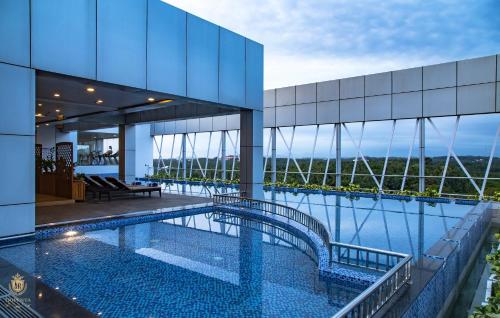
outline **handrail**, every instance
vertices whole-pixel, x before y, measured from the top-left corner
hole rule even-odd
[[[278,215],[292,220],[305,226],[317,234],[321,239],[327,248],[330,249],[330,235],[321,221],[296,209],[289,207],[288,206],[261,200],[253,199],[237,196],[240,193],[230,193],[232,194],[214,195],[213,198],[215,204],[232,204],[244,207],[257,209],[272,214]]]
[[[330,253],[332,256],[332,261],[343,264],[371,269],[373,270],[386,272],[392,268],[409,255],[400,253],[389,251],[360,246],[337,242],[332,242],[330,245]]]
[[[257,209],[293,220],[305,226],[316,233],[323,241],[328,248],[330,263],[333,262],[385,272],[383,276],[333,316],[335,318],[351,317],[362,318],[371,318],[383,306],[406,284],[411,281],[411,264],[412,256],[405,254],[337,242],[331,242],[329,233],[321,222],[313,217],[293,208],[280,204],[238,196],[239,192],[222,195],[213,195],[214,204],[232,204],[237,206]]]
[[[372,317],[397,291],[411,280],[411,256],[407,255],[403,260],[398,263],[378,280],[333,316],[333,318],[353,317],[362,318]]]

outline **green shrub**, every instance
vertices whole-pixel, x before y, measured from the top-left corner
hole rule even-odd
[[[470,318],[485,318],[500,317],[500,252],[497,248],[498,244],[500,241],[500,233],[496,233],[495,236],[496,239],[495,250],[494,252],[486,256],[486,260],[491,266],[491,273],[494,275],[495,281],[492,286],[492,296],[488,298],[488,303],[482,306],[476,307],[474,312],[470,316]]]

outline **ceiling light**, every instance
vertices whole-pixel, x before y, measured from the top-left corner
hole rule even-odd
[[[54,110],[57,112],[60,112],[60,110],[58,109]]]
[[[45,116],[41,113],[38,113],[34,116],[37,117],[43,117]]]
[[[86,90],[88,93],[94,93],[95,92],[95,88],[91,87],[87,87]]]
[[[42,106],[42,103],[40,103],[36,104],[40,107]]]
[[[53,96],[57,98],[59,98],[61,95],[58,93],[54,93]]]
[[[168,99],[164,99],[166,100],[162,100],[158,103],[160,104],[169,103],[173,101],[174,100]]]
[[[147,100],[150,102],[154,102],[155,100],[155,98],[151,97],[150,96]]]
[[[96,101],[96,104],[102,104],[103,102],[103,100],[99,99]]]
[[[49,126],[49,123],[46,123],[45,126]]]
[[[39,128],[39,125],[36,125],[36,128]]]

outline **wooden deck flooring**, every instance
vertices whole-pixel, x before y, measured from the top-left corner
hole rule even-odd
[[[77,220],[102,217],[117,215],[126,213],[175,207],[212,202],[209,198],[163,193],[161,198],[157,195],[153,195],[151,198],[140,195],[126,198],[115,198],[110,201],[104,200],[101,201],[93,200],[71,204],[61,205],[46,207],[36,207],[36,225],[73,221]]]

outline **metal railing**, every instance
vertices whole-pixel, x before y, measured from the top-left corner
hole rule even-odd
[[[337,242],[332,242],[330,245],[330,253],[332,256],[332,261],[352,266],[356,266],[378,271],[386,272],[397,265],[400,262],[405,259],[408,255],[394,252],[360,246]]]
[[[361,267],[386,273],[372,285],[333,316],[336,318],[351,317],[362,318],[368,318],[373,316],[397,292],[406,284],[410,282],[411,278],[411,264],[412,256],[405,254],[342,243],[336,242],[330,244],[330,253],[334,262],[347,265]]]
[[[293,208],[283,205],[266,201],[247,198],[239,196],[239,193],[230,193],[232,194],[217,195],[213,195],[213,200],[215,204],[227,204],[259,210],[271,214],[277,215],[294,221],[303,225],[318,235],[324,243],[326,247],[330,247],[330,238],[329,233],[322,222],[313,217]]]
[[[330,259],[330,263],[334,262],[347,265],[362,267],[367,269],[385,272],[383,276],[333,316],[337,318],[345,317],[366,318],[372,317],[383,306],[406,284],[411,281],[411,264],[412,256],[404,254],[330,241],[329,233],[321,222],[313,217],[293,208],[283,205],[265,201],[241,197],[237,192],[225,195],[213,195],[214,204],[223,204],[256,209],[272,214],[278,215],[295,221],[305,226],[316,233],[323,241],[328,248]]]

